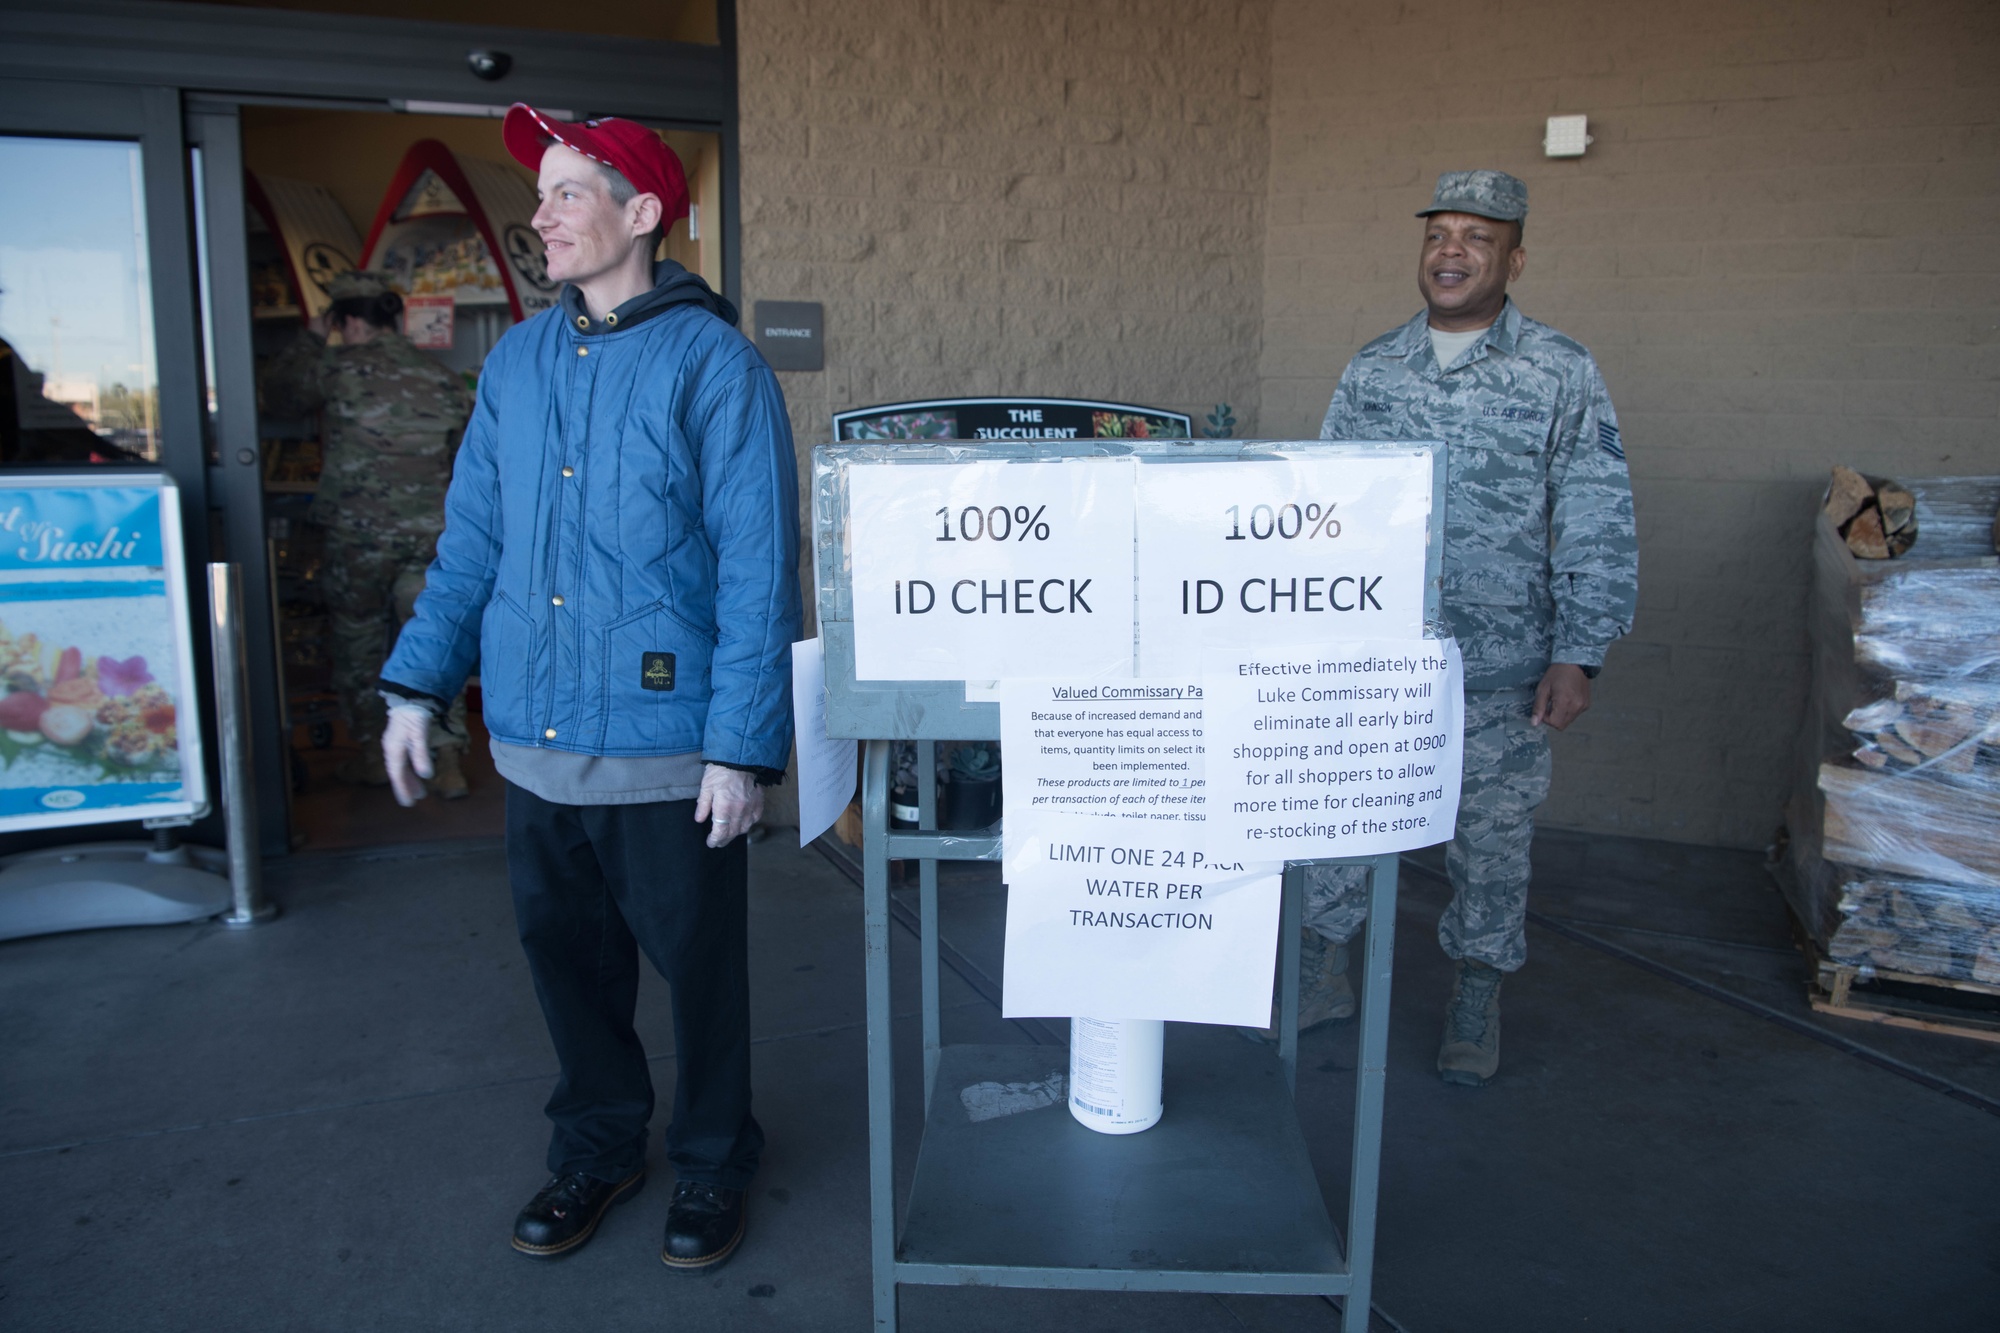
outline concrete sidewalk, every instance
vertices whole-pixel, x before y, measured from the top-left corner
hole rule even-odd
[[[859,890],[825,857],[772,840],[752,853],[758,1112],[771,1141],[743,1251],[716,1275],[687,1278],[656,1261],[671,1176],[663,1166],[585,1251],[557,1263],[528,1262],[505,1245],[513,1213],[540,1183],[552,1058],[514,936],[499,846],[477,841],[291,859],[272,868],[282,919],[242,935],[207,926],[98,932],[0,944],[0,1176],[18,1205],[0,1226],[0,1326],[33,1330],[860,1329],[869,1326]],[[2000,1048],[1812,1018],[1801,1001],[1802,966],[1754,857],[1647,843],[1549,836],[1540,841],[1531,964],[1509,984],[1503,1076],[1486,1090],[1447,1088],[1430,1072],[1448,969],[1433,940],[1444,889],[1424,873],[1407,874],[1398,941],[1377,1302],[1383,1325],[1423,1333],[1470,1329],[1990,1329],[2000,1297]],[[902,1302],[907,1330],[1331,1329],[1337,1315],[1320,1300],[951,1289],[910,1289]],[[1004,902],[992,867],[958,867],[946,875],[944,931],[962,962],[944,975],[947,1040],[1034,1040],[992,1006]],[[1329,1199],[1344,1195],[1352,1026],[1304,1040],[1300,1106]],[[640,1001],[664,1106],[673,1078],[664,985],[651,980]],[[915,947],[897,938],[899,1037],[914,1057]],[[906,1173],[913,1153],[921,1062],[899,1060]],[[1873,1064],[1802,1029],[1817,1027],[1882,1055]]]

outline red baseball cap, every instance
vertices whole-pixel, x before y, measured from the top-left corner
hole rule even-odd
[[[659,197],[663,210],[662,227],[670,227],[689,212],[689,195],[682,160],[653,131],[637,123],[619,118],[594,119],[575,123],[559,121],[521,102],[510,106],[503,121],[503,140],[509,153],[530,170],[538,173],[545,148],[556,142],[621,173],[640,192]]]

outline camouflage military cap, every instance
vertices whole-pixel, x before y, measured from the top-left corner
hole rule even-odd
[[[331,300],[372,299],[394,290],[389,276],[380,272],[365,270],[349,270],[333,277],[328,284],[327,291]]]
[[[1482,169],[1440,173],[1430,206],[1415,215],[1421,217],[1443,212],[1463,213],[1500,220],[1524,221],[1528,213],[1528,193],[1526,184],[1517,178],[1499,171]]]

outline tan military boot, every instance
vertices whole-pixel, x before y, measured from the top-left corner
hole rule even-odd
[[[1346,945],[1334,945],[1310,927],[1304,927],[1301,938],[1298,1031],[1303,1033],[1327,1023],[1350,1019],[1356,1011],[1356,999],[1348,978],[1348,953]],[[1273,1023],[1266,1028],[1239,1028],[1245,1036],[1275,1044],[1277,1038],[1277,994],[1278,978],[1274,978]]]
[[[1487,964],[1471,959],[1460,959],[1448,1007],[1437,1067],[1444,1082],[1467,1086],[1482,1086],[1498,1072],[1500,1031],[1499,991],[1504,974]]]
[[[469,787],[462,771],[459,748],[454,745],[433,749],[434,776],[429,785],[443,800],[463,799],[469,795]]]

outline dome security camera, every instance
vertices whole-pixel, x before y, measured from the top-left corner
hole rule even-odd
[[[492,82],[500,80],[508,73],[512,65],[512,58],[508,53],[491,50],[474,50],[467,55],[467,66],[472,74],[483,81]]]

